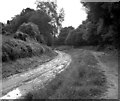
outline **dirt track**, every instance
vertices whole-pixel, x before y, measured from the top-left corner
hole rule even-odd
[[[29,91],[37,89],[44,86],[43,84],[48,82],[55,77],[56,74],[61,72],[62,71],[69,65],[71,61],[71,57],[68,55],[62,52],[55,51],[58,53],[58,56],[54,59],[51,61],[39,66],[37,69],[31,70],[27,72],[21,74],[15,75],[3,81],[2,82],[2,93],[4,96],[0,98],[1,99],[15,99],[25,96]]]
[[[23,74],[13,76],[4,81],[3,82],[3,91],[2,91],[5,96],[1,97],[4,98],[8,99],[12,98],[16,99],[21,97],[21,99],[25,95],[30,91],[38,89],[44,87],[44,84],[48,83],[54,78],[57,73],[59,73],[65,69],[71,62],[71,56],[67,54],[62,52],[58,52],[59,55],[54,59],[51,61],[39,66],[38,68],[27,72]],[[116,62],[111,63],[112,61],[113,60],[104,59],[106,60],[105,62],[101,61],[104,57],[101,56],[104,56],[105,54],[102,52],[89,51],[87,52],[93,55],[98,62],[97,64],[99,69],[101,69],[105,75],[107,80],[107,88],[108,86],[106,93],[100,98],[105,99],[117,99],[118,97],[118,74],[117,70],[118,66]],[[76,58],[81,51],[81,55],[85,55],[82,53],[85,53],[86,55],[87,50],[86,52],[81,50],[82,51],[77,50],[73,50],[75,51],[73,55]],[[71,68],[76,67],[74,66],[78,64],[73,63],[72,67]],[[68,71],[66,74],[65,72],[65,78],[67,74],[68,75],[69,75]],[[86,57],[87,60],[88,56],[88,54]],[[100,60],[100,57],[102,57],[102,58]],[[85,62],[89,61],[89,58],[88,60]],[[80,59],[82,58],[80,57],[79,57]],[[73,59],[72,63],[74,61]],[[67,80],[64,81],[67,82]],[[86,64],[88,63],[84,63]],[[10,93],[7,93],[8,92]]]
[[[108,90],[107,91],[102,98],[107,99],[118,99],[118,70],[117,72],[118,67],[118,63],[114,64],[116,63],[110,63],[109,59],[108,62],[109,63],[103,63],[100,59],[99,57],[103,55],[108,55],[108,54],[96,52],[92,52],[95,57],[99,63],[97,64],[99,65],[101,70],[104,71],[105,74],[107,78],[107,82]],[[112,60],[111,62],[113,62]]]

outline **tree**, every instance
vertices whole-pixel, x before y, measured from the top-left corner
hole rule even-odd
[[[68,35],[70,31],[74,30],[75,29],[71,26],[67,27],[65,27],[61,29],[59,35],[55,44],[61,45],[65,45],[65,42],[66,38]]]
[[[34,10],[30,8],[23,9],[20,14],[19,14],[12,18],[12,20],[8,21],[8,23],[5,28],[6,31],[13,33],[15,33],[20,26],[21,25],[24,23],[28,23],[31,22],[37,25],[40,31],[40,32],[44,38],[46,42],[48,45],[52,45],[53,41],[53,37],[56,37],[57,33],[58,35],[58,30],[60,30],[60,29],[62,25],[63,24],[61,24],[64,19],[64,11],[62,8],[58,13],[57,9],[57,5],[53,2],[37,2],[37,10]]]
[[[93,22],[97,24],[97,33],[96,33],[99,37],[99,44],[103,46],[106,44],[110,44],[116,46],[118,48],[119,45],[117,44],[119,39],[118,38],[118,34],[120,31],[119,32],[120,18],[120,2],[116,3],[118,2],[94,2],[90,3],[92,2],[87,2],[82,4],[87,8],[88,18],[91,22]]]
[[[37,10],[37,11],[32,14],[32,15],[28,20],[28,22],[31,22],[37,25],[38,25],[38,27],[40,31],[40,33],[44,36],[45,40],[47,43],[47,45],[52,45],[52,42],[53,38],[51,37],[53,37],[51,33],[53,32],[53,28],[51,24],[48,23],[51,22],[51,18],[44,12],[40,10]]]
[[[18,29],[23,23],[27,23],[31,22],[37,25],[39,29],[39,30],[43,37],[45,37],[45,40],[48,45],[52,45],[52,40],[53,40],[51,32],[52,34],[53,30],[53,26],[50,24],[48,23],[50,23],[52,19],[44,12],[40,10],[35,10],[29,8],[23,9],[21,13],[17,15],[10,21],[9,22],[11,23],[7,24],[6,28],[8,32],[9,30],[11,33],[15,33]]]
[[[39,29],[42,34],[52,33],[53,28],[52,27],[49,23],[51,20],[51,18],[45,13],[43,11],[37,10],[38,11],[34,12],[28,20],[28,22],[32,22],[36,24],[37,26],[38,24]]]
[[[23,23],[27,23],[29,18],[33,13],[34,12],[36,11],[30,8],[25,8],[27,9],[23,9],[21,13],[12,18],[12,20],[8,21],[7,22],[7,26],[6,24],[5,30],[12,33],[15,33],[21,24],[22,26]]]
[[[66,42],[67,45],[80,46],[87,44],[86,43],[86,42],[83,37],[84,32],[85,31],[81,29],[83,28],[78,27],[78,28],[70,32],[67,37],[65,42]]]
[[[75,41],[75,33],[74,35],[75,30],[74,30],[70,32],[69,33],[67,37],[66,36],[65,44],[68,45],[72,45],[73,46],[75,42],[74,39]]]
[[[58,30],[60,29],[62,25],[61,24],[64,19],[64,9],[63,8],[59,10],[61,11],[57,12],[57,4],[53,2],[43,2],[39,1],[35,4],[37,4],[37,9],[38,9],[46,13],[51,19],[50,25],[51,24],[53,28],[54,29],[52,33],[55,38],[55,35],[58,34]]]

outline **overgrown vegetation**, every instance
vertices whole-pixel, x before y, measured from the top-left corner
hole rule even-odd
[[[10,60],[15,60],[19,58],[29,57],[34,56],[39,56],[44,53],[47,52],[52,52],[52,50],[46,46],[38,43],[34,41],[26,42],[25,42],[21,40],[15,39],[10,37],[2,36],[3,41],[2,48],[2,61],[5,62],[6,62]]]
[[[15,61],[10,61],[6,63],[3,62],[2,65],[2,67],[0,67],[0,72],[2,75],[2,79],[4,79],[15,74],[26,72],[26,71],[37,68],[39,65],[43,65],[42,64],[47,62],[53,59],[57,54],[57,53],[52,52],[49,50],[50,51],[45,51],[47,52],[43,54],[39,54],[39,56],[37,55],[36,57],[35,55],[31,57],[27,57],[19,59],[18,59]]]

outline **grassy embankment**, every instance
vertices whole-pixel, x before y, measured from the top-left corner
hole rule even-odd
[[[90,52],[91,51],[75,49],[67,50],[64,48],[66,52],[72,56],[72,62],[68,68],[60,74],[56,76],[56,78],[51,81],[51,82],[47,84],[46,83],[44,88],[37,90],[33,92],[31,92],[25,97],[30,100],[35,99],[96,99],[101,97],[107,89],[106,84],[106,78],[104,74],[99,68],[101,68],[97,65],[98,61],[95,58]]]
[[[2,47],[1,45],[2,51],[2,55],[1,53],[2,61],[2,67],[0,67],[1,68],[0,71],[1,75],[2,73],[2,78],[5,78],[14,74],[20,73],[25,71],[29,69],[32,69],[45,62],[49,61],[54,58],[57,54],[50,49],[50,48],[45,45],[39,43],[34,40],[23,41],[18,39],[15,39],[10,36],[7,36],[1,35],[2,39]]]

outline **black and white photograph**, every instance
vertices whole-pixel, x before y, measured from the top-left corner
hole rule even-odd
[[[119,85],[119,67],[120,37],[120,0],[1,0],[0,3],[0,69],[0,101],[14,101],[18,100],[27,101],[55,100],[62,100],[95,101],[107,101],[119,101],[120,96]]]

